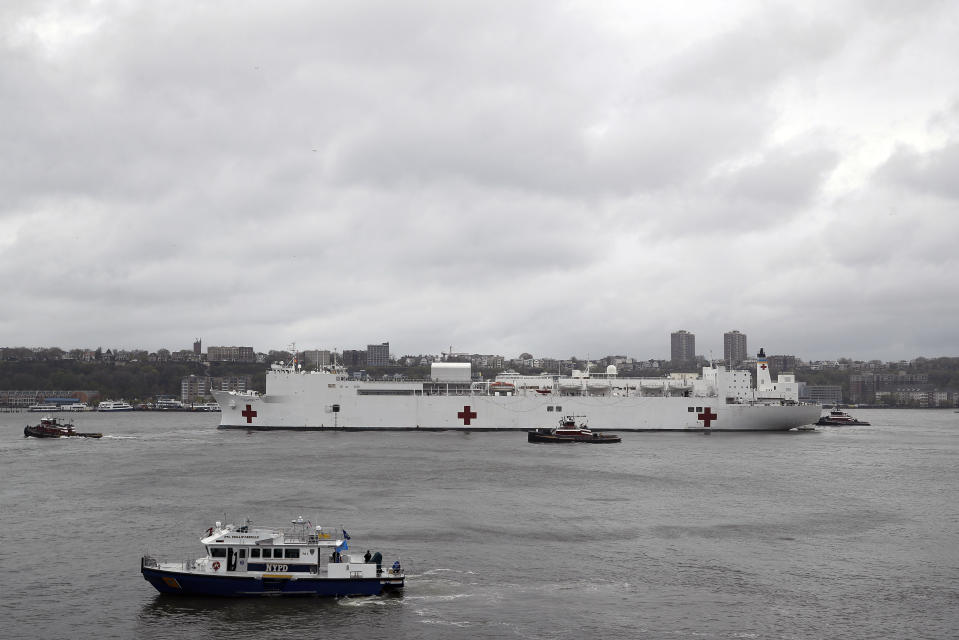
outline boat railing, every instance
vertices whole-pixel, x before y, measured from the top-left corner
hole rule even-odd
[[[326,533],[322,533],[318,535],[311,534],[309,535],[305,535],[298,533],[290,533],[288,532],[284,534],[283,539],[285,543],[316,544],[322,540],[328,540],[332,539],[331,534]]]

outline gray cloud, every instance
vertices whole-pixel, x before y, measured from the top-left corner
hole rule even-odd
[[[437,352],[445,347],[506,354],[667,356],[669,331],[684,327],[698,333],[700,351],[721,350],[721,332],[736,327],[770,350],[809,357],[950,355],[959,335],[944,318],[957,317],[953,238],[959,132],[955,72],[939,64],[957,53],[947,27],[957,11],[945,4],[863,6],[854,2],[805,7],[729,5],[712,22],[706,5],[694,14],[552,3],[456,4],[354,2],[205,5],[107,5],[50,1],[0,7],[0,142],[0,270],[7,284],[0,319],[3,344],[178,348],[200,335],[206,344],[250,344],[261,350],[289,345],[352,348],[389,339],[396,353]]]

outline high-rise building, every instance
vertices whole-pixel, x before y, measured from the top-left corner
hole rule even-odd
[[[377,345],[368,345],[367,350],[367,366],[385,366],[389,364],[389,342],[385,342]]]
[[[201,344],[201,340],[198,338],[196,338],[193,344],[193,352],[195,356],[200,356],[202,351]]]
[[[343,350],[340,356],[341,364],[348,369],[355,369],[364,367],[367,363],[367,352],[359,350]]]
[[[695,361],[695,335],[685,330],[680,330],[671,334],[671,359],[675,364],[684,363],[691,363]]]
[[[181,378],[181,401],[184,403],[195,403],[198,399],[210,396],[211,378],[207,376],[190,375],[186,377]]]
[[[747,339],[746,335],[736,330],[724,333],[724,361],[728,367],[733,367],[742,363],[747,357]]]
[[[228,347],[218,346],[212,346],[208,348],[207,360],[210,362],[247,362],[251,363],[257,361],[252,347],[242,347],[232,346]]]

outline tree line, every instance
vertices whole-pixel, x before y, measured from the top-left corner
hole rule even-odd
[[[0,361],[0,390],[69,390],[98,391],[103,399],[107,398],[145,401],[163,395],[179,396],[182,378],[192,375],[217,377],[236,376],[249,376],[249,388],[264,392],[266,364],[258,363],[245,363],[178,361],[140,361],[121,363],[99,362],[83,362],[75,360]],[[902,370],[908,373],[927,373],[930,385],[938,389],[959,389],[959,357],[918,358]],[[850,375],[861,371],[832,369],[818,370],[800,368],[796,370],[797,378],[811,385],[839,385],[848,393]],[[384,375],[400,374],[408,378],[420,379],[429,377],[429,367],[368,367],[367,374],[376,379]],[[289,361],[290,353],[270,351],[269,362]],[[481,374],[487,379],[495,377],[497,370],[474,368],[474,375]],[[654,376],[663,375],[666,371],[645,370],[632,375]],[[875,373],[891,373],[890,368]],[[540,373],[525,370],[520,373]]]
[[[124,399],[130,402],[145,401],[164,395],[180,397],[182,378],[192,375],[217,377],[236,376],[246,376],[250,378],[249,388],[264,391],[265,385],[265,365],[257,363],[142,362],[122,363],[60,361],[0,362],[0,390],[19,390],[98,391],[101,399]]]

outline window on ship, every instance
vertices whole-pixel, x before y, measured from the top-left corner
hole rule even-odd
[[[211,547],[210,552],[211,557],[226,557],[226,549],[223,547]]]
[[[285,549],[285,558],[300,558],[300,549]]]
[[[261,550],[257,548],[253,548],[255,549],[251,549],[251,558],[259,558]]]

